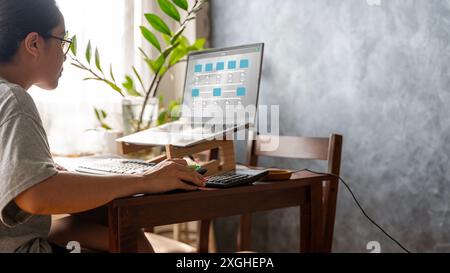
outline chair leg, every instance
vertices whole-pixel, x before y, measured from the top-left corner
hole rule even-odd
[[[251,224],[252,214],[248,213],[249,214],[242,214],[241,217],[239,234],[238,241],[238,251],[250,251],[251,249]]]
[[[327,253],[331,253],[332,251],[333,237],[335,220],[336,210],[337,199],[338,183],[338,179],[327,182],[329,183],[329,191],[328,195],[329,197],[323,209],[325,217],[324,220],[324,240],[323,251]]]
[[[173,224],[173,237],[175,240],[180,241],[181,239],[181,230],[180,225],[178,222],[177,224]]]
[[[210,227],[211,219],[206,219],[199,221],[199,225],[198,230],[199,230],[198,239],[198,247],[197,252],[200,253],[208,253],[209,247],[209,243]]]
[[[209,243],[208,245],[209,249],[209,253],[217,253],[217,247],[214,228],[214,223],[211,219],[209,233]]]

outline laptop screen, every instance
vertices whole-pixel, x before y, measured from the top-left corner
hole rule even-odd
[[[261,71],[263,52],[263,43],[230,48],[218,49],[204,51],[192,53],[188,57],[183,103],[182,116],[186,118],[217,118],[227,120],[239,118],[241,114],[233,114],[239,111],[246,111],[251,123],[254,122],[256,113],[251,113],[252,108],[256,111]]]

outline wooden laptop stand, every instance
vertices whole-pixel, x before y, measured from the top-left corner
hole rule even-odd
[[[209,155],[205,162],[199,162],[199,165],[207,169],[209,171],[204,175],[210,175],[234,170],[236,165],[234,149],[234,142],[231,140],[211,140],[188,147],[176,147],[172,145],[165,145],[166,153],[167,154],[156,157],[148,162],[158,163],[166,159],[181,158],[187,156],[191,156],[202,153]],[[155,146],[137,145],[123,142],[119,142],[119,153],[123,155],[154,147]]]

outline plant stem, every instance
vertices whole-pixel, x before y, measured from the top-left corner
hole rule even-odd
[[[158,77],[158,72],[153,79],[144,99],[143,104],[141,108],[141,110],[137,127],[137,131],[141,130],[140,129],[141,124],[143,120],[143,116],[146,106],[146,105],[151,93],[152,93],[152,90],[156,82]]]
[[[159,77],[156,81],[155,84],[155,86],[152,93],[154,94],[158,88],[160,83],[163,78],[164,74],[160,76]],[[149,124],[151,123],[152,119],[150,118]],[[143,122],[143,120],[140,120],[140,122]],[[154,96],[155,95],[151,96],[154,97]]]

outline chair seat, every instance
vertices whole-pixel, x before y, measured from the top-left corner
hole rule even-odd
[[[145,235],[153,247],[155,253],[197,253],[196,248],[188,244],[172,239],[153,233],[147,232],[145,232]]]

